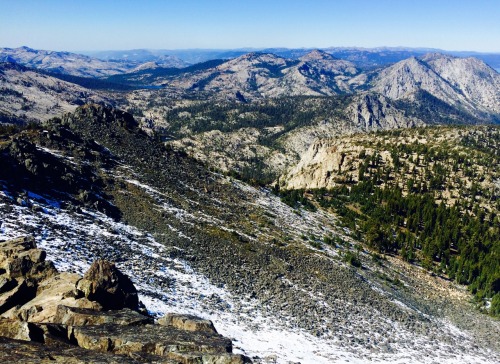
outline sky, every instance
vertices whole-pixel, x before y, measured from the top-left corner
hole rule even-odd
[[[500,53],[500,0],[250,0],[79,0],[0,0],[0,47],[17,47],[25,45],[37,49],[65,51],[83,51],[144,49],[180,49],[203,48],[220,49],[277,47],[296,48],[359,47],[399,46]]]

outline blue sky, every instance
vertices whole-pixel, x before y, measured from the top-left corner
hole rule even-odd
[[[37,0],[0,0],[0,47],[16,47],[24,45],[39,49],[81,51],[143,48],[158,49],[270,47],[308,47],[351,46],[367,47],[388,46],[429,47],[450,50],[462,50],[486,52],[500,52],[500,0],[305,0],[301,1],[289,0],[182,0],[177,1],[161,0],[139,1],[119,0]]]

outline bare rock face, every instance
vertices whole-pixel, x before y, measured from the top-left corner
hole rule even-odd
[[[20,238],[0,243],[0,363],[7,363],[112,363],[164,363],[169,364],[192,363],[240,364],[250,362],[246,357],[232,353],[232,344],[230,340],[218,334],[211,321],[189,315],[169,314],[154,324],[153,318],[140,313],[137,291],[131,280],[117,269],[113,263],[101,260],[94,262],[83,277],[73,273],[59,273],[50,261],[45,260],[45,252],[37,248],[33,238]]]
[[[112,324],[107,324],[96,326],[85,326],[73,327],[70,334],[74,337],[80,347],[103,352],[112,351],[119,354],[126,354],[137,351],[165,356],[170,352],[191,352],[216,354],[221,353],[230,353],[232,349],[232,345],[230,340],[219,335],[209,334],[202,332],[191,332],[180,330],[170,327],[155,325],[128,326]]]
[[[127,308],[120,310],[103,311],[98,311],[90,309],[71,307],[59,305],[55,316],[53,322],[59,324],[73,326],[100,325],[107,324],[115,324],[127,326],[132,325],[153,324],[153,319]]]
[[[96,311],[100,311],[104,308],[98,302],[89,300],[88,298],[78,295],[76,288],[76,284],[82,277],[72,273],[63,272],[47,279],[39,283],[36,288],[36,295],[33,293],[33,298],[23,304],[19,304],[3,314],[4,317],[13,318],[17,318],[25,321],[36,322],[53,322],[55,316],[59,305],[91,309]]]
[[[129,357],[122,355],[121,356],[105,353],[101,353],[83,349],[77,346],[60,344],[56,346],[49,346],[36,342],[23,341],[0,336],[0,362],[5,363],[13,363],[36,364],[48,363],[63,364],[99,363],[106,364],[132,364],[152,362],[157,363],[166,363],[171,364],[176,362],[165,359],[159,358],[151,358],[145,355],[137,355],[138,359]]]
[[[77,284],[77,289],[82,292],[89,300],[98,302],[107,310],[127,308],[137,310],[139,302],[136,290],[131,280],[117,269],[114,264],[103,260],[99,260],[93,263],[82,279]]]
[[[33,279],[40,280],[53,275],[57,272],[51,261],[46,263],[45,259],[46,255],[45,251],[36,248],[36,245],[32,237],[23,237],[6,242],[0,243],[0,273],[4,272],[10,278],[19,278],[28,276]]]
[[[28,323],[16,320],[1,318],[0,321],[0,337],[4,336],[20,340],[24,340],[31,341],[30,332],[30,328]]]
[[[21,305],[35,297],[36,293],[36,289],[34,285],[31,281],[27,281],[23,279],[13,281],[15,282],[12,289],[4,293],[0,297],[0,313],[3,313],[11,309],[16,306]]]
[[[202,319],[198,317],[190,315],[185,315],[173,313],[168,313],[163,317],[158,320],[158,324],[165,326],[170,326],[179,329],[189,331],[200,331],[212,333],[217,333],[217,332],[212,322],[209,320]]]

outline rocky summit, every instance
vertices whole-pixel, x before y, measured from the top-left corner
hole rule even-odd
[[[209,363],[234,364],[249,362],[247,358],[232,353],[232,341],[219,335],[210,321],[191,316],[170,314],[156,321],[143,310],[139,309],[136,289],[128,277],[119,271],[112,263],[102,260],[94,262],[84,276],[58,272],[46,257],[45,251],[38,249],[32,236],[0,242],[0,360],[5,363],[44,363],[48,361],[58,363]]]

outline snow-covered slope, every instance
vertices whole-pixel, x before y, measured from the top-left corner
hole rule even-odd
[[[495,363],[498,358],[497,354],[477,347],[478,343],[469,332],[459,329],[447,319],[427,316],[428,324],[411,332],[375,311],[363,313],[355,303],[347,303],[349,315],[344,318],[336,317],[338,330],[317,336],[294,325],[292,317],[271,314],[265,304],[255,298],[235,295],[223,286],[213,284],[206,276],[195,271],[186,260],[178,257],[182,249],[175,246],[167,247],[157,241],[153,235],[123,223],[117,222],[100,213],[85,209],[76,213],[62,209],[60,203],[27,191],[26,206],[18,206],[3,185],[0,195],[0,210],[3,216],[0,228],[0,240],[27,234],[34,235],[39,247],[46,250],[50,259],[54,261],[58,270],[84,273],[95,258],[105,258],[116,262],[118,268],[131,277],[139,292],[141,300],[151,313],[160,316],[168,312],[175,312],[193,314],[212,320],[220,333],[232,339],[235,351],[248,355],[258,363],[281,363],[300,362],[306,364],[329,363],[427,363],[430,358],[441,363]],[[276,205],[275,210],[287,209],[279,202],[254,189],[253,193],[261,197],[256,203]],[[417,309],[393,297],[389,296],[403,311],[412,312]],[[389,294],[384,286],[374,285],[370,288],[382,297]],[[322,297],[310,292],[312,300],[325,307],[330,304]],[[368,331],[361,337],[352,333],[353,328],[359,326]],[[291,290],[303,289],[289,281],[284,280]],[[461,296],[466,294],[450,287],[450,293]],[[469,313],[467,318],[481,321],[481,317]],[[151,187],[141,183],[140,187],[155,194]],[[305,224],[308,220],[300,219],[296,223]],[[326,320],[330,319],[319,315],[318,319]]]

